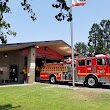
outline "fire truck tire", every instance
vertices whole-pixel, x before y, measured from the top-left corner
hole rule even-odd
[[[56,82],[56,77],[53,75],[51,75],[49,79],[49,83],[51,84],[55,84]]]
[[[95,76],[91,75],[88,75],[85,80],[86,86],[91,88],[95,88],[98,87],[98,83],[99,85],[98,80]]]

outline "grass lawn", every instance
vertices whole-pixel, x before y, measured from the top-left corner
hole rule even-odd
[[[60,88],[54,86],[34,84],[35,85],[22,86],[10,87],[6,87],[0,88],[0,110],[110,110],[110,92],[99,91],[89,90],[90,89],[85,90],[80,89],[74,90],[70,89]]]

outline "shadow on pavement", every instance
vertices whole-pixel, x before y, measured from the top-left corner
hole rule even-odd
[[[99,88],[107,89],[110,89],[110,85],[103,85]]]
[[[105,89],[110,89],[110,84],[106,85],[101,85],[97,88],[99,88],[102,89],[100,88]],[[55,84],[54,85],[58,84],[59,85],[72,86],[72,83],[65,83],[59,82]],[[76,87],[84,87],[83,84],[75,84]],[[39,83],[44,83],[49,84],[49,82],[47,81],[43,81]]]
[[[110,89],[110,85],[109,84],[107,85],[98,85],[100,86],[96,88],[105,89]],[[75,84],[76,87],[83,87],[83,85],[81,84]]]
[[[98,85],[100,86],[96,88],[105,89],[110,89],[110,85],[109,84],[107,85]],[[81,84],[75,84],[76,87],[83,87],[83,85]]]

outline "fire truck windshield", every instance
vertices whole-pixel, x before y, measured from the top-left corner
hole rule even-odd
[[[110,58],[108,58],[108,63],[110,67]]]

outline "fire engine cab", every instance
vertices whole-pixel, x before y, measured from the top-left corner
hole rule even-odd
[[[77,77],[76,81],[81,82],[82,82],[89,87],[96,87],[100,84],[106,83],[110,83],[110,56],[108,55],[99,54],[99,55],[94,56],[96,57],[81,58],[76,59],[76,71]]]
[[[83,83],[85,85],[89,87],[96,87],[100,84],[110,83],[110,56],[108,55],[99,54],[94,57],[90,57],[80,58],[75,59],[74,63],[75,65],[74,74],[75,82]],[[72,82],[72,65],[70,61],[69,62],[59,63],[45,64],[42,68],[41,72],[40,73],[40,80],[49,80],[50,83],[56,83],[56,81],[61,81],[66,82],[64,81],[71,82]]]

